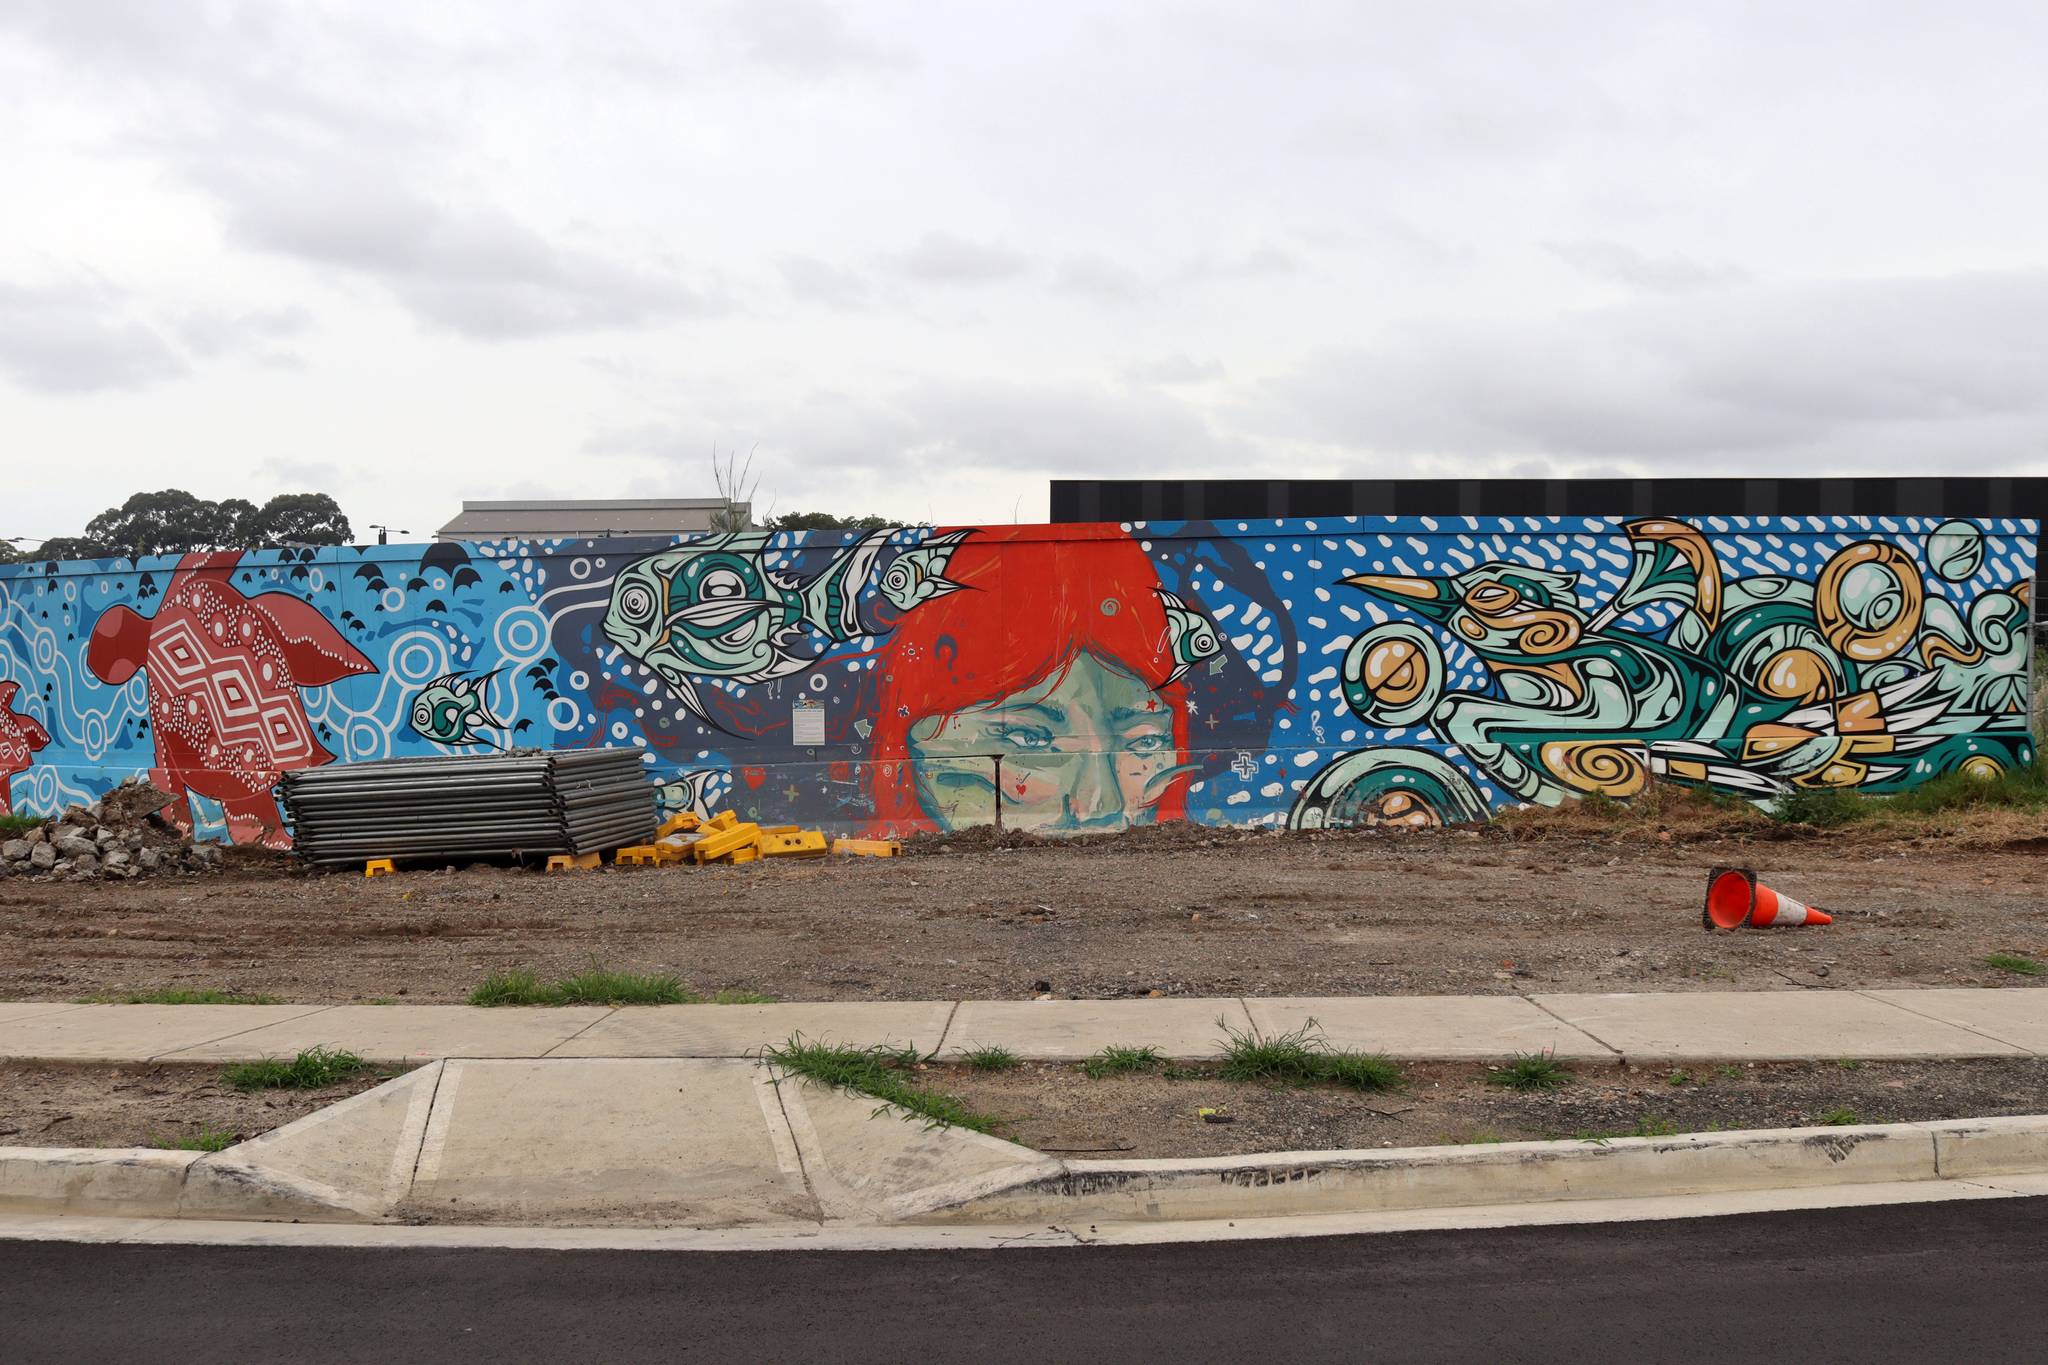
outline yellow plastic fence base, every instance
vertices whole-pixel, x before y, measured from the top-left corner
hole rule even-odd
[[[711,830],[732,830],[741,824],[739,816],[733,810],[726,810],[719,813],[704,824],[704,828]]]
[[[896,840],[842,838],[831,842],[831,853],[876,857],[892,857],[901,855],[901,843]]]
[[[733,864],[741,864],[748,863],[761,859],[762,851],[757,844],[750,844],[732,850],[727,856],[727,861]]]
[[[366,861],[364,872],[365,878],[389,875],[393,875],[395,871],[393,861],[388,859]]]
[[[662,839],[677,833],[689,833],[697,831],[704,823],[694,812],[685,811],[671,815],[658,829],[656,837]]]
[[[828,854],[828,841],[822,832],[813,830],[807,831],[798,829],[785,832],[764,830],[760,844],[760,852],[766,857],[818,857]]]
[[[601,865],[601,855],[596,852],[574,855],[550,855],[545,871],[552,872],[575,870],[593,870]]]
[[[691,847],[692,856],[701,864],[728,858],[734,861],[750,861],[752,856],[758,856],[757,844],[761,834],[758,826],[750,823],[736,823],[729,827],[717,827],[715,821],[713,830],[699,838]],[[743,848],[751,855],[747,859],[736,856]]]
[[[656,845],[646,845],[622,847],[616,850],[614,862],[621,865],[657,865],[662,861],[660,848]]]

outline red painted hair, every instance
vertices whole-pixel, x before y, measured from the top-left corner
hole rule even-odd
[[[1186,686],[1164,681],[1174,670],[1158,576],[1148,556],[1128,534],[1111,525],[976,528],[952,555],[943,576],[962,588],[908,611],[876,666],[881,677],[869,775],[877,831],[904,833],[938,828],[921,804],[908,749],[909,730],[919,720],[962,712],[1062,677],[1084,651],[1142,680],[1160,694],[1172,716],[1175,762],[1186,763]],[[1158,820],[1183,820],[1189,773],[1170,782],[1155,809]]]

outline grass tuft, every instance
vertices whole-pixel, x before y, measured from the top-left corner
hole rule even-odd
[[[1856,1112],[1846,1107],[1836,1107],[1821,1115],[1818,1123],[1827,1126],[1854,1126],[1862,1121]]]
[[[1401,1067],[1381,1054],[1331,1047],[1313,1018],[1294,1031],[1267,1037],[1252,1031],[1239,1031],[1219,1019],[1224,1036],[1220,1073],[1224,1079],[1297,1085],[1332,1083],[1363,1091],[1381,1091],[1398,1087],[1402,1079]]]
[[[1109,1075],[1149,1072],[1158,1069],[1164,1060],[1156,1047],[1148,1046],[1141,1047],[1112,1045],[1106,1047],[1081,1064],[1081,1071],[1091,1079],[1100,1079]]]
[[[219,1152],[239,1141],[239,1135],[231,1132],[219,1132],[204,1130],[196,1136],[170,1139],[151,1136],[144,1145],[154,1149],[208,1152]]]
[[[612,1006],[707,1003],[729,1005],[776,1003],[775,996],[746,989],[724,989],[705,999],[673,974],[644,975],[612,971],[593,961],[589,970],[544,984],[535,973],[521,968],[493,973],[468,996],[471,1006],[558,1006],[576,1004],[596,1004]]]
[[[1020,1059],[1011,1049],[997,1045],[984,1045],[962,1052],[962,1059],[971,1070],[990,1073],[1010,1071],[1021,1065]]]
[[[913,1068],[926,1060],[913,1049],[878,1046],[859,1048],[806,1041],[799,1035],[792,1035],[783,1045],[767,1047],[762,1055],[779,1070],[834,1088],[867,1095],[906,1111],[905,1118],[921,1118],[926,1128],[957,1127],[989,1134],[999,1121],[995,1116],[975,1112],[957,1097],[921,1088],[913,1078]]]
[[[222,1072],[223,1081],[237,1090],[250,1091],[269,1088],[318,1089],[350,1079],[368,1069],[369,1065],[360,1055],[345,1050],[315,1047],[301,1051],[289,1061],[274,1058],[228,1066]]]
[[[8,813],[0,813],[0,835],[10,835],[22,834],[45,823],[44,818],[25,815],[19,815]]]
[[[559,1004],[591,1004],[615,1006],[701,1003],[703,999],[686,988],[679,978],[672,975],[637,975],[594,967],[575,976],[562,979],[550,988]]]
[[[162,989],[122,992],[100,992],[79,998],[78,1004],[217,1005],[271,1005],[283,1003],[279,997],[264,994],[233,992],[209,989],[166,988]]]
[[[1985,965],[2021,976],[2038,976],[2048,972],[2048,965],[2025,955],[2003,952],[1993,952],[1984,959]]]
[[[1542,1090],[1562,1087],[1573,1079],[1569,1068],[1549,1053],[1519,1054],[1508,1063],[1487,1069],[1485,1080],[1490,1084],[1521,1090]]]
[[[469,996],[469,1005],[486,1007],[533,1005],[551,1005],[561,1003],[551,987],[544,986],[531,971],[518,969],[493,973]]]

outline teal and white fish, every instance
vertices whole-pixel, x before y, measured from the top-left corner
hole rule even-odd
[[[657,788],[660,810],[665,813],[688,811],[706,819],[713,815],[717,806],[724,802],[732,787],[732,776],[728,769],[696,769],[681,773],[674,779],[660,783]]]
[[[455,674],[444,675],[428,684],[414,697],[411,713],[411,729],[436,743],[452,745],[477,743],[492,744],[484,735],[485,730],[505,730],[505,723],[494,716],[488,706],[485,694],[491,674],[487,673],[474,678]]]
[[[688,713],[713,724],[695,681],[706,678],[753,684],[791,675],[813,666],[819,651],[800,647],[811,631],[843,644],[862,635],[858,599],[891,532],[879,529],[842,550],[823,572],[805,584],[766,566],[771,532],[734,532],[672,547],[634,560],[616,575],[602,629],[607,637],[666,681]]]
[[[1166,610],[1166,634],[1162,651],[1171,657],[1174,667],[1163,685],[1176,682],[1197,664],[1220,655],[1222,651],[1221,639],[1212,620],[1189,606],[1176,593],[1160,588],[1155,590]]]
[[[900,611],[906,612],[918,605],[960,589],[962,585],[946,579],[943,575],[953,553],[969,533],[963,530],[929,538],[916,548],[905,551],[895,559],[883,574],[880,586],[883,596]]]

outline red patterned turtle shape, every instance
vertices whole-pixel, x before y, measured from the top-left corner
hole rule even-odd
[[[32,717],[16,713],[12,707],[20,685],[11,681],[0,681],[0,814],[11,810],[11,775],[28,770],[35,762],[34,753],[50,744],[50,737],[44,726]]]
[[[95,676],[115,686],[145,670],[157,765],[151,781],[180,798],[166,813],[190,828],[189,794],[196,793],[222,804],[233,841],[289,845],[272,791],[283,771],[327,764],[334,757],[316,738],[299,689],[324,686],[347,676],[377,671],[310,603],[283,591],[246,596],[231,582],[240,552],[187,554],[182,558],[153,619],[118,605],[101,614],[94,625],[86,660]]]

